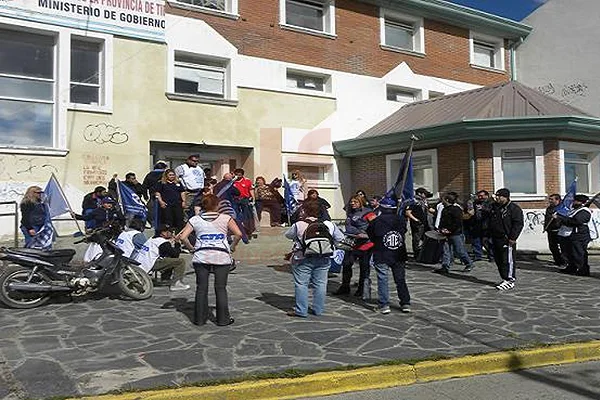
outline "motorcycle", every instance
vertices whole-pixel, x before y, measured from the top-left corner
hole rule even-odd
[[[76,252],[72,249],[61,249],[49,251],[26,248],[0,248],[0,261],[5,261],[5,268],[0,267],[0,301],[10,308],[27,309],[38,307],[48,302],[53,294],[69,294],[73,296],[81,296],[101,290],[108,285],[117,285],[123,295],[136,300],[143,300],[151,297],[153,293],[153,282],[146,272],[139,267],[140,263],[123,255],[122,251],[110,240],[110,229],[101,229],[90,234],[75,243],[96,243],[101,247],[102,253],[98,258],[86,264],[78,270],[76,265],[70,264]]]

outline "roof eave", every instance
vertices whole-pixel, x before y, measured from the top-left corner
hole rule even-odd
[[[485,141],[526,140],[551,137],[561,139],[596,141],[600,143],[600,135],[596,138],[590,137],[590,133],[600,132],[600,119],[575,116],[555,116],[551,117],[510,118],[475,120],[466,120],[414,130],[397,132],[385,135],[360,139],[358,138],[333,142],[335,153],[343,157],[354,157],[367,155],[386,154],[405,151],[410,143],[412,133],[421,139],[415,144],[415,148],[432,148],[440,145],[472,141]]]

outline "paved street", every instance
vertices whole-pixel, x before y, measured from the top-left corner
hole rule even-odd
[[[537,261],[520,261],[517,290],[501,294],[492,287],[498,280],[496,266],[483,261],[468,275],[457,271],[446,277],[431,273],[431,267],[411,265],[407,275],[413,301],[413,314],[401,314],[395,301],[390,315],[382,315],[373,311],[374,304],[365,305],[353,297],[328,297],[326,315],[301,319],[285,316],[293,303],[293,286],[289,268],[279,259],[289,247],[274,231],[269,231],[236,254],[241,261],[229,282],[230,305],[235,324],[221,329],[211,323],[199,328],[190,323],[194,291],[170,293],[166,286],[158,286],[152,299],[141,302],[123,301],[109,295],[71,301],[64,299],[38,309],[28,310],[0,309],[0,399],[40,398],[56,395],[96,394],[118,389],[132,389],[182,385],[199,381],[241,377],[251,374],[289,370],[312,370],[378,363],[389,360],[410,360],[486,352],[528,345],[600,339],[597,259],[592,261],[593,276],[588,278],[565,276]],[[338,288],[339,276],[330,280],[330,292]],[[71,238],[62,240],[61,245],[69,245]]]
[[[506,400],[531,399],[558,400],[584,400],[600,398],[600,362],[589,362],[519,371],[507,373],[479,376],[426,383],[380,390],[373,390],[322,397],[312,397],[311,400],[395,400],[399,399],[412,400],[462,400],[466,399],[489,400],[501,399]]]

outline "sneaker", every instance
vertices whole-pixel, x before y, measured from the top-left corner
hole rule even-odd
[[[378,310],[381,314],[389,314],[391,313],[391,309],[390,309],[389,305],[385,305],[387,306],[379,307]]]
[[[434,273],[442,274],[446,275],[450,273],[449,269],[445,267],[441,267],[431,271]]]
[[[507,291],[512,289],[516,286],[515,285],[514,281],[508,281],[506,280],[496,286],[496,290],[497,289],[501,291]]]
[[[411,313],[411,309],[410,305],[406,304],[400,306],[402,314],[403,313]]]
[[[180,280],[177,281],[170,285],[170,291],[184,291],[190,289],[190,285],[185,284]]]
[[[467,266],[462,270],[462,272],[467,273],[471,272],[473,270],[473,266],[472,264]]]

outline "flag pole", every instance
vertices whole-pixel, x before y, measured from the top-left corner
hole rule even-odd
[[[117,178],[115,178],[116,187],[119,206],[123,215],[125,215],[125,212],[123,203],[121,195],[120,186],[120,181],[117,180]]]
[[[410,158],[411,160],[414,144],[414,142],[418,140],[418,138],[413,134],[410,139],[411,141],[409,148],[405,156],[406,164],[404,168],[404,169],[401,181],[400,180],[401,185],[400,186],[401,193],[400,199],[406,183],[409,167]],[[398,191],[397,190],[397,186],[395,189],[394,187],[394,192]],[[401,199],[404,200],[406,199]]]
[[[74,214],[74,212],[67,197],[62,188],[59,181],[55,175],[53,171],[51,174],[51,178],[53,178],[57,183],[57,185],[62,195],[65,200],[70,212]],[[75,223],[80,234],[85,234],[81,229],[78,221],[75,217],[74,219]]]

